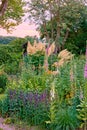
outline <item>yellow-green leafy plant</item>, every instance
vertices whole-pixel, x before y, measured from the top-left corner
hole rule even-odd
[[[83,87],[83,99],[82,97],[80,105],[77,106],[78,116],[79,120],[80,118],[81,123],[81,127],[84,127],[84,130],[87,130],[87,80],[86,82],[87,78],[87,46],[86,49],[86,63],[84,69],[84,77],[85,81],[84,79],[85,83]]]
[[[80,121],[81,121],[81,125],[80,126],[81,128],[84,127],[84,130],[87,130],[87,100],[85,100],[83,99],[80,104],[80,105],[77,106],[78,116],[77,116]]]

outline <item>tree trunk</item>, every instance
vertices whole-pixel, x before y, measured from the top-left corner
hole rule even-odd
[[[7,8],[8,4],[8,0],[2,0],[2,2],[0,6],[0,16],[1,18],[4,14]]]
[[[64,49],[64,46],[69,34],[69,29],[67,29],[66,32],[62,45],[62,49]]]

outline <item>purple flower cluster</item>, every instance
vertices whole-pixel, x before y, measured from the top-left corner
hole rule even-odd
[[[48,93],[49,92],[45,91],[41,93],[35,92],[36,93],[30,92],[23,92],[22,90],[20,91],[21,90],[15,91],[17,90],[9,90],[8,93],[9,98],[12,102],[12,100],[17,100],[21,102],[26,105],[26,104],[30,104],[31,105],[32,104],[36,106],[39,106],[37,105],[42,104],[47,105],[49,101],[49,98]]]
[[[10,89],[9,91],[8,89],[6,100],[8,110],[5,112],[8,113],[9,116],[15,115],[17,118],[28,121],[31,124],[43,124],[41,123],[45,124],[43,123],[47,120],[50,106],[49,102],[50,100],[49,101],[49,96],[48,91],[38,92],[27,92],[23,90],[18,90]]]

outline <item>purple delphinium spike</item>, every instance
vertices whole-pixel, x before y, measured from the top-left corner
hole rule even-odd
[[[86,62],[84,69],[84,78],[87,78],[87,64]]]

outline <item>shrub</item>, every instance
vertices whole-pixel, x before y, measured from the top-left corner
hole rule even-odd
[[[10,75],[16,75],[19,71],[20,73],[19,62],[20,61],[15,61],[17,60],[13,61],[14,62],[10,63],[9,62],[5,64],[5,72]]]
[[[24,56],[24,61],[26,65],[30,65],[31,67],[36,73],[37,74],[42,71],[42,67],[44,63],[44,54],[41,54],[41,52],[37,52],[36,54],[26,56],[25,58]]]
[[[4,92],[6,88],[6,84],[8,80],[6,74],[2,74],[1,76],[0,74],[0,93],[3,93]]]
[[[17,74],[15,73],[19,72],[19,64],[22,58],[22,48],[23,50],[22,45],[25,41],[25,39],[17,38],[19,39],[16,39],[12,41],[11,42],[11,43],[4,45],[5,44],[0,44],[0,65],[2,65],[3,63],[4,67],[4,71],[9,74]]]
[[[81,122],[81,127],[80,125],[81,129],[84,125],[84,130],[86,130],[87,128],[87,100],[83,99],[79,105],[77,106],[78,116],[77,115],[78,118]]]
[[[55,122],[56,126],[55,124],[56,127],[55,130],[75,130],[79,125],[79,123],[76,116],[76,110],[69,107],[67,108],[60,108],[57,113],[56,116]]]

